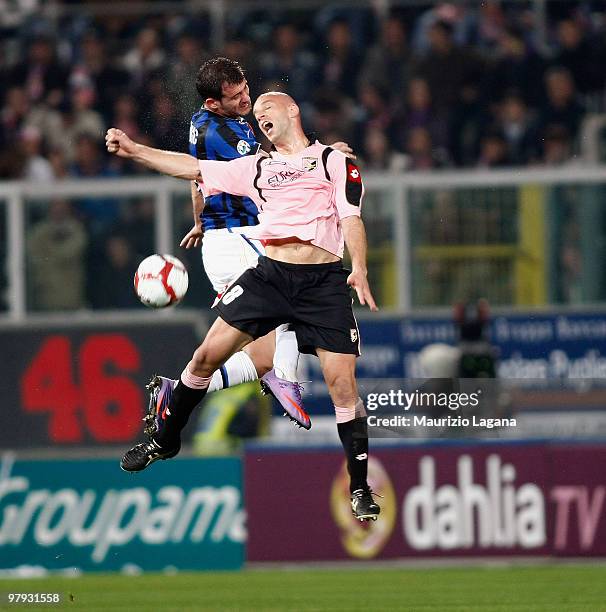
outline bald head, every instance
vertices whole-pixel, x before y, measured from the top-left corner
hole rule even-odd
[[[260,95],[257,99],[255,106],[263,104],[264,101],[270,100],[279,106],[286,107],[292,104],[296,105],[294,99],[289,95],[283,92],[276,91],[272,91]]]
[[[261,95],[256,101],[253,108],[253,112],[262,131],[273,144],[287,140],[293,137],[299,137],[302,132],[300,113],[299,107],[291,96],[282,92],[268,92]]]

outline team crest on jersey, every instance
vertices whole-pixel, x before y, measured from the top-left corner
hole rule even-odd
[[[316,169],[318,163],[318,159],[313,157],[303,157],[302,159],[304,171],[312,171]]]
[[[251,150],[251,146],[248,142],[244,140],[240,140],[237,144],[237,150],[239,154],[243,156],[248,154]]]

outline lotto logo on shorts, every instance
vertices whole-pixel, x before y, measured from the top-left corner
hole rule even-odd
[[[235,285],[223,296],[222,301],[224,305],[227,305],[243,294],[243,288],[239,285]]]
[[[355,329],[350,329],[350,332],[351,342],[354,343],[358,340],[358,333],[357,329],[353,328]]]

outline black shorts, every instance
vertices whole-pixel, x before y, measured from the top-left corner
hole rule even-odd
[[[359,331],[353,312],[351,291],[346,282],[349,272],[344,269],[341,262],[322,264],[293,264],[281,262],[260,256],[257,267],[246,270],[227,290],[215,307],[220,317],[229,324],[255,338],[262,337],[283,323],[290,323],[296,335],[300,353],[316,354],[315,348],[320,348],[332,352],[359,355]]]

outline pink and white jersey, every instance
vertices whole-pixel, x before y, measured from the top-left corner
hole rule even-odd
[[[202,177],[199,182],[205,196],[223,192],[251,197],[259,209],[259,226],[246,227],[246,236],[267,240],[295,237],[319,247],[339,257],[343,257],[344,243],[340,220],[350,216],[360,216],[361,203],[364,191],[360,172],[354,162],[341,153],[317,142],[294,155],[282,155],[275,151],[244,157],[227,162],[206,160],[198,160]]]

